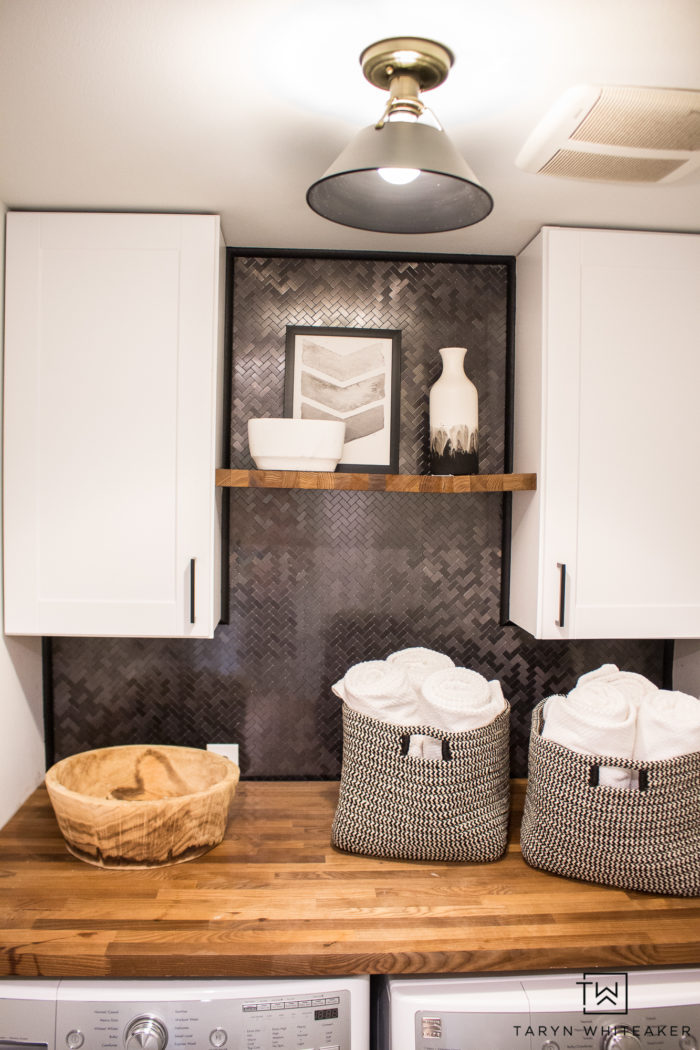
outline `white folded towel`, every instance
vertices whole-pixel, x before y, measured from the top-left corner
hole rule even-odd
[[[700,699],[678,691],[657,690],[644,698],[637,711],[637,729],[633,757],[640,761],[654,761],[672,758],[685,754],[700,751]]]
[[[622,693],[629,701],[637,705],[647,696],[657,692],[657,688],[650,680],[638,673],[622,671],[614,664],[605,664],[600,667],[579,677],[577,687],[591,687],[599,691],[600,695],[605,695],[608,686],[613,686],[617,691]]]
[[[387,656],[387,662],[400,665],[405,671],[410,683],[419,695],[424,681],[428,675],[438,670],[454,667],[454,661],[446,654],[425,647],[413,647],[394,652]]]
[[[360,713],[389,723],[409,726],[422,724],[417,705],[416,695],[403,668],[399,664],[378,660],[359,662],[349,668],[343,679],[332,686],[332,691],[351,708]]]
[[[476,671],[458,667],[452,667],[434,672],[426,677],[421,688],[423,723],[450,732],[458,732],[474,729],[490,724],[507,706],[498,680],[489,682]]]
[[[584,676],[586,680],[582,681],[566,696],[552,696],[546,701],[543,711],[545,722],[541,736],[564,746],[577,753],[613,757],[632,760],[635,740],[637,707],[622,688],[602,678]],[[633,779],[625,768],[605,767],[599,769],[599,783],[622,788],[631,788]]]

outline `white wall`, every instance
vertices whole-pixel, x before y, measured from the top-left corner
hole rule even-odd
[[[10,638],[3,635],[0,639],[0,827],[4,825],[20,805],[42,780],[45,767],[43,737],[41,643],[39,638]],[[5,207],[0,205],[0,317],[3,313]],[[0,359],[2,355],[2,326],[0,326]],[[2,391],[2,372],[0,368],[0,404]],[[0,586],[2,581],[2,569],[0,565]]]

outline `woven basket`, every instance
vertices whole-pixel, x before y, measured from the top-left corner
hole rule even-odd
[[[484,862],[497,860],[506,849],[510,795],[509,764],[509,706],[487,727],[452,734],[425,727],[408,727],[392,725],[358,713],[343,704],[343,757],[339,799],[332,828],[331,843],[339,849],[365,855],[415,860]],[[423,760],[407,755],[411,734],[427,734],[442,740],[443,760]]]
[[[528,780],[521,834],[522,856],[529,865],[556,874],[620,888],[678,896],[700,896],[700,752],[656,762],[643,762],[577,754],[564,746],[542,738],[544,700],[533,710],[530,740]],[[638,771],[639,790],[628,790],[597,784],[599,766],[614,766]]]

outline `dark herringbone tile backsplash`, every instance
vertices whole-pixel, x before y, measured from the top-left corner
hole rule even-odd
[[[230,624],[220,626],[213,641],[58,638],[53,643],[56,757],[97,746],[134,742],[159,742],[203,746],[208,742],[239,742],[243,777],[337,778],[341,767],[341,711],[329,687],[353,663],[414,644],[444,650],[459,663],[500,680],[512,706],[512,775],[525,776],[530,709],[541,696],[571,688],[580,673],[608,661],[661,681],[663,645],[650,641],[536,642],[520,629],[499,625],[502,501],[498,495],[434,495],[237,490],[231,493],[230,564]],[[467,370],[480,392],[480,469],[486,474],[504,469],[507,287],[507,267],[503,263],[237,257],[234,274],[231,465],[251,467],[245,427],[249,416],[282,415],[286,325],[396,328],[402,331],[400,470],[413,473],[427,470],[427,393],[440,371],[440,346],[467,345]]]

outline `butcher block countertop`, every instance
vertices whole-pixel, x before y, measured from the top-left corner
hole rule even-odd
[[[77,860],[66,851],[44,788],[38,789],[0,834],[0,975],[71,977],[128,976],[277,976],[367,973],[477,972],[700,964],[700,901],[630,893],[569,880],[529,869],[519,854],[519,826],[525,783],[515,780],[509,850],[503,860],[489,865],[378,860],[340,853],[329,845],[330,830],[338,789],[338,783],[242,782],[235,796],[225,840],[206,855],[186,863],[147,870],[103,870]]]

